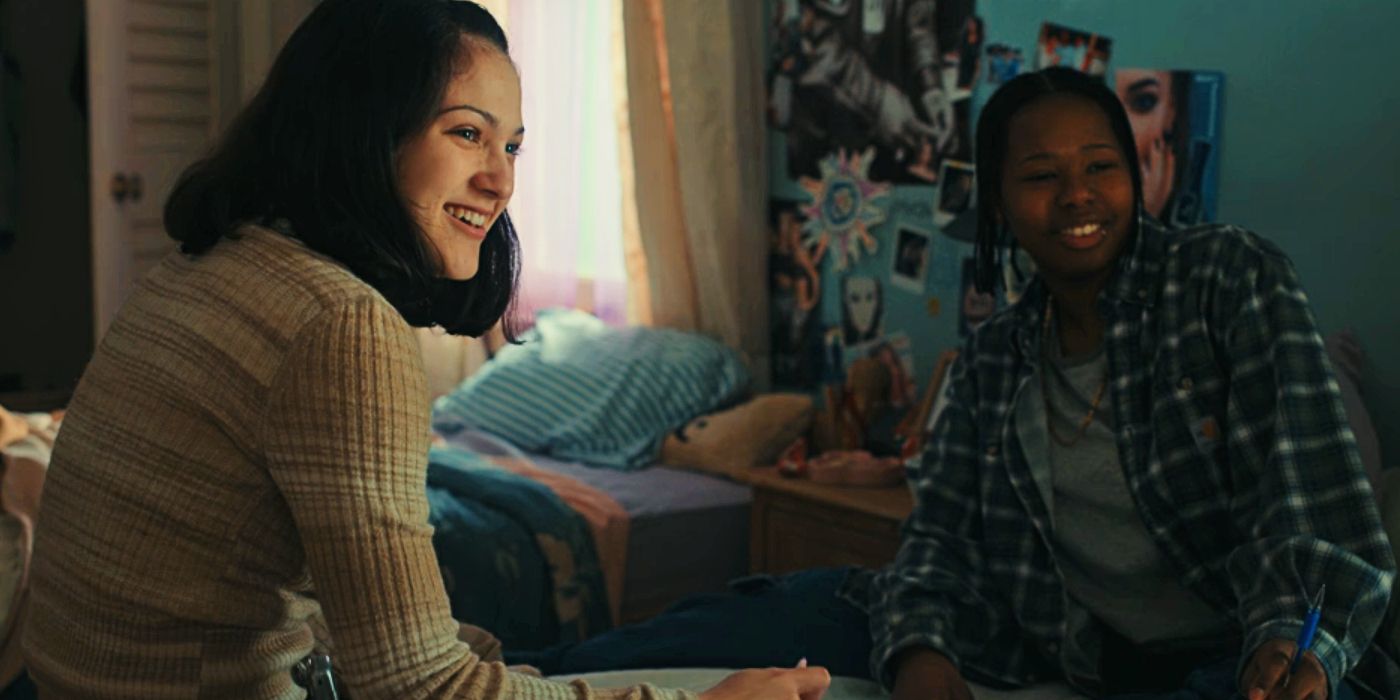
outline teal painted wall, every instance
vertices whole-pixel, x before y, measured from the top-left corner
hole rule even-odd
[[[1113,38],[1110,65],[1222,71],[1225,75],[1217,220],[1247,227],[1276,242],[1294,260],[1324,333],[1354,328],[1369,359],[1363,383],[1364,396],[1380,434],[1385,465],[1400,467],[1400,78],[1400,45],[1394,38],[1400,23],[1400,0],[1228,0],[978,0],[975,12],[983,18],[988,42],[1018,46],[1031,62],[1039,27],[1044,20]],[[955,312],[958,259],[971,248],[939,237],[930,264],[927,296],[944,298],[946,313],[930,319],[911,298],[886,319],[889,326],[914,328],[921,383],[935,350],[956,345]],[[782,158],[781,135],[770,130],[773,196],[799,198],[800,191],[776,171]],[[824,280],[826,312],[834,312],[835,274]],[[895,209],[921,196],[900,191]],[[982,82],[973,103],[984,102],[991,88]],[[884,249],[869,266],[878,269],[888,264]]]

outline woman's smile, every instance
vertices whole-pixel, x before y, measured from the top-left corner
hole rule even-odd
[[[446,215],[452,219],[455,227],[477,240],[484,239],[488,231],[485,227],[492,219],[491,215],[466,207],[452,204],[448,204],[443,208]]]
[[[1093,222],[1061,229],[1056,235],[1063,245],[1074,250],[1084,250],[1093,248],[1103,243],[1107,236],[1107,229],[1103,223]]]

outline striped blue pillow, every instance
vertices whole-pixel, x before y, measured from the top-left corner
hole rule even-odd
[[[749,387],[749,374],[735,351],[709,338],[673,330],[637,327],[611,328],[589,314],[568,310],[540,311],[536,325],[523,339],[525,344],[505,348],[490,362],[433,405],[433,428],[446,436],[468,427],[493,433],[530,452],[622,470],[640,469],[656,461],[664,435],[695,417],[735,403]]]

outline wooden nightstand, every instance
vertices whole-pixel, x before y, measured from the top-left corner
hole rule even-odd
[[[884,488],[867,488],[816,484],[804,478],[783,477],[772,467],[747,470],[742,480],[752,486],[750,572],[782,573],[816,567],[855,565],[877,568],[893,560],[898,548],[900,525],[913,507],[907,484]]]

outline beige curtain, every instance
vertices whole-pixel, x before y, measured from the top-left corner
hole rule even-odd
[[[699,331],[744,352],[761,387],[766,387],[769,367],[766,206],[767,199],[762,76],[762,3],[751,0],[621,0],[618,32],[625,50],[618,69],[625,72],[626,91],[618,110],[623,163],[624,237],[628,267],[631,317],[638,323]]]

